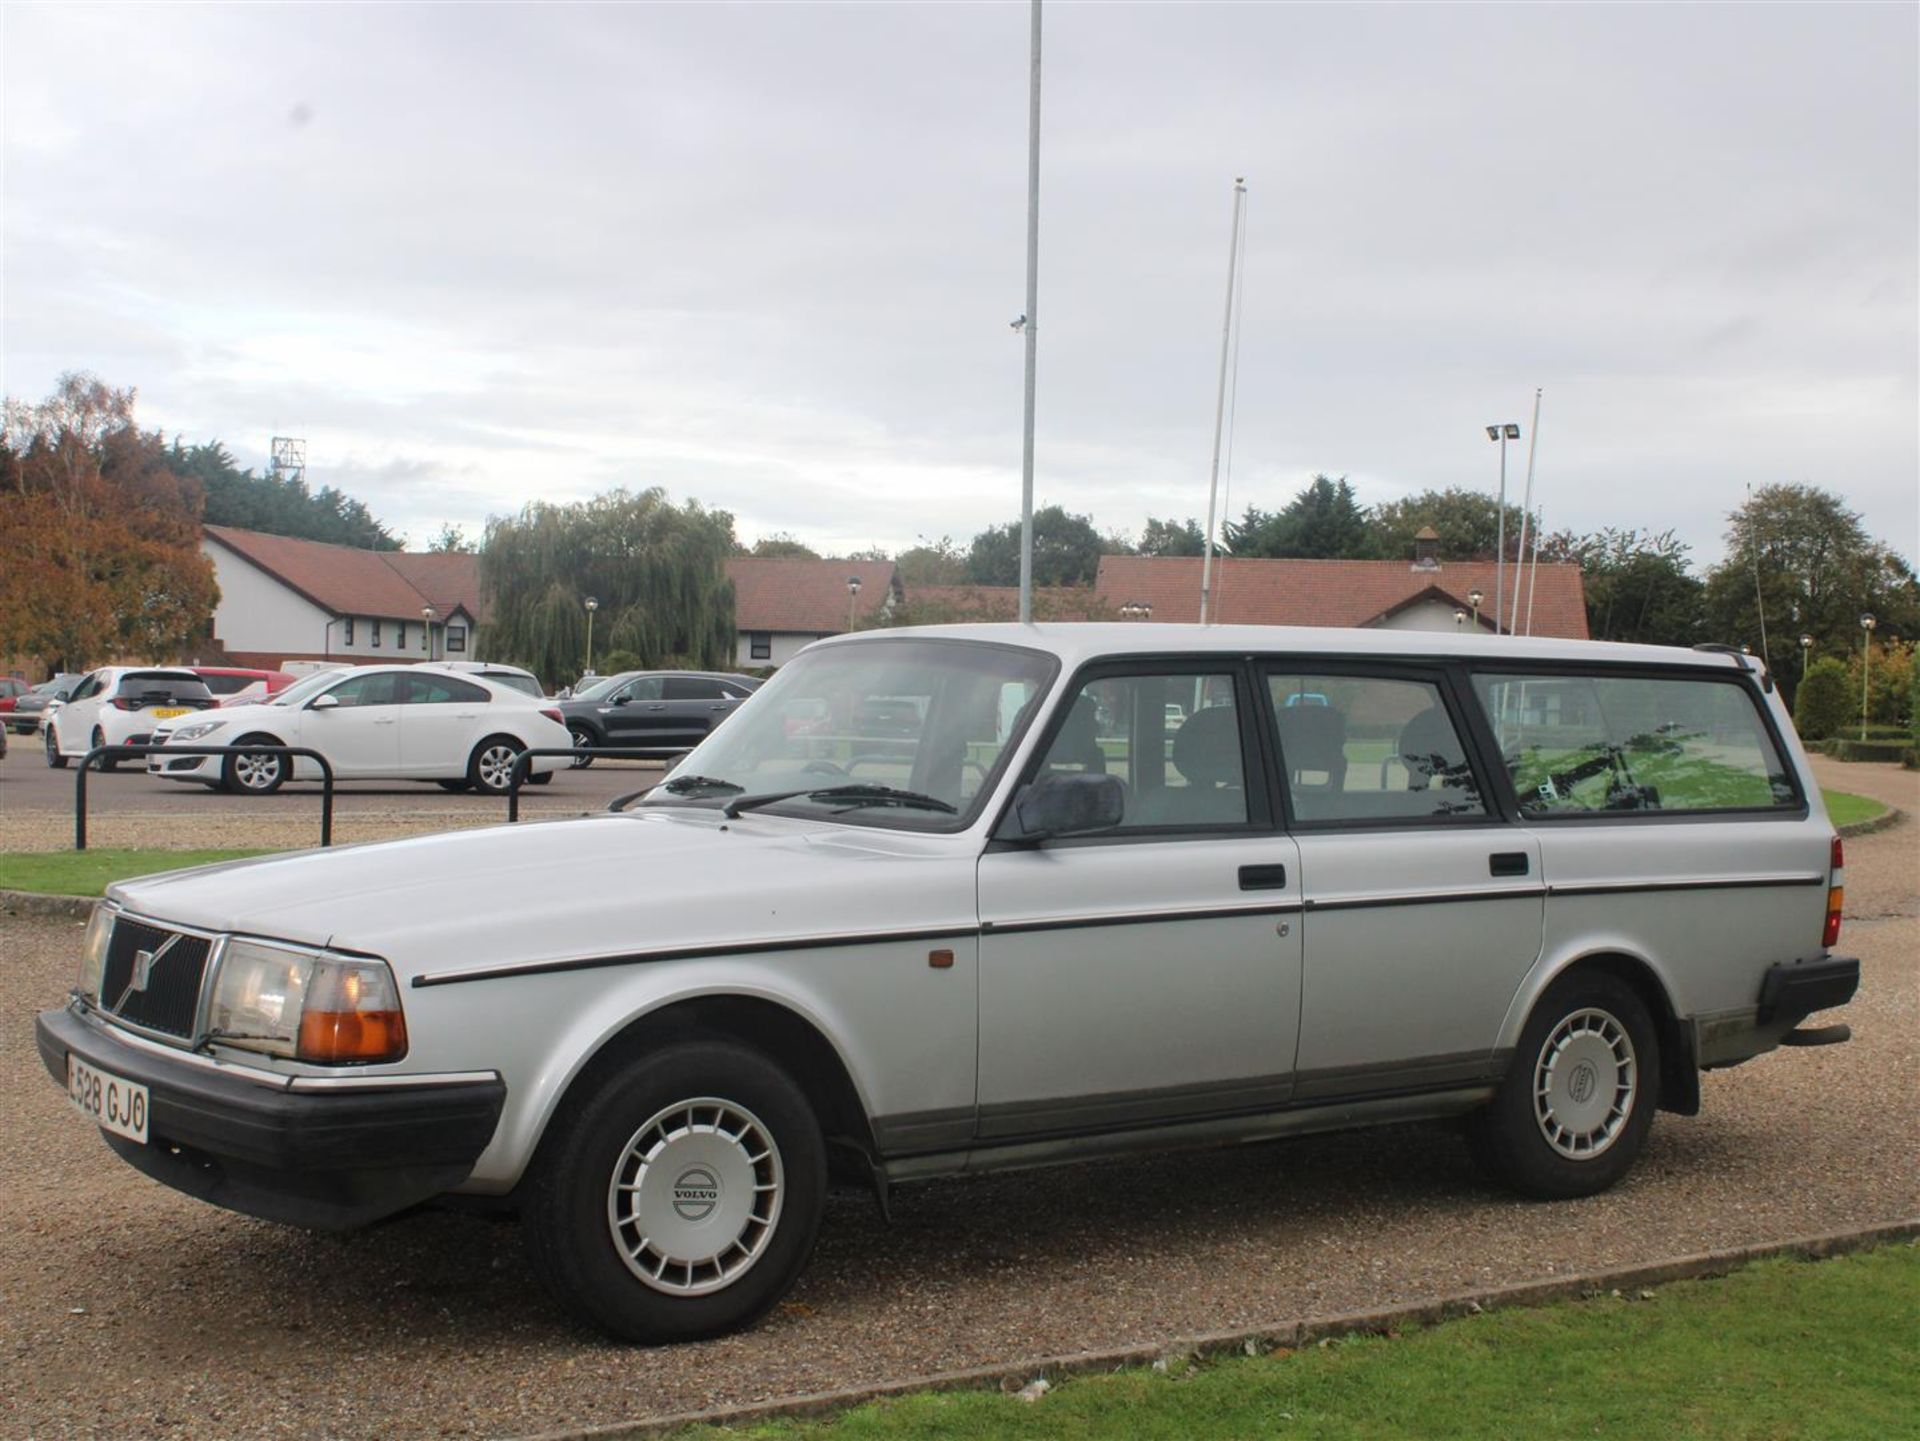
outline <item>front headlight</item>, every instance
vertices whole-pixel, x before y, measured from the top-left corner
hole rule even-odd
[[[221,958],[209,1013],[210,1040],[309,1062],[388,1062],[404,1057],[407,1047],[405,1023],[391,971],[382,961],[364,958],[323,956],[248,940],[229,940]]]
[[[115,914],[105,903],[97,903],[93,909],[86,929],[75,991],[90,1002],[98,1001]]]
[[[192,742],[210,734],[224,727],[225,721],[213,721],[193,724],[173,729],[164,733],[163,739],[185,742]]]

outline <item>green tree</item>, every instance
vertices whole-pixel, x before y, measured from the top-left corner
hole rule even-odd
[[[1811,663],[1800,686],[1794,709],[1795,726],[1802,739],[1808,741],[1821,740],[1843,732],[1849,713],[1849,690],[1847,668],[1832,656],[1824,656]]]
[[[1879,639],[1912,639],[1920,634],[1920,587],[1906,561],[1866,533],[1861,516],[1847,507],[1842,496],[1812,485],[1782,484],[1762,487],[1729,516],[1726,557],[1707,573],[1705,595],[1707,627],[1712,640],[1762,647],[1762,605],[1768,646],[1784,661],[1786,650],[1801,633],[1813,635],[1819,653],[1837,655],[1859,648],[1862,613],[1876,614]]]
[[[904,587],[961,585],[967,578],[967,556],[947,534],[932,541],[920,536],[917,544],[902,551],[895,560],[896,577]]]
[[[821,558],[818,552],[798,540],[788,533],[781,532],[758,539],[747,552],[750,556],[765,558],[795,558],[816,560]]]
[[[1174,557],[1190,557],[1204,555],[1205,537],[1200,522],[1190,517],[1182,521],[1148,517],[1136,550],[1140,555]]]
[[[1281,512],[1269,513],[1250,506],[1240,523],[1229,522],[1225,528],[1228,543],[1234,555],[1285,558],[1340,559],[1367,555],[1371,542],[1367,516],[1358,503],[1351,485],[1344,477],[1336,481],[1323,474],[1315,476]]]
[[[1579,564],[1582,572],[1590,635],[1597,640],[1688,646],[1702,639],[1700,605],[1704,584],[1689,572],[1688,547],[1671,530],[1657,533],[1608,527],[1584,537],[1562,532],[1542,541],[1542,558]]]
[[[311,493],[302,480],[260,476],[238,466],[219,441],[188,446],[176,437],[167,454],[167,463],[176,473],[195,482],[204,496],[203,522],[375,550],[401,550],[401,542],[358,501],[330,486]]]
[[[1033,518],[1033,585],[1038,586],[1090,585],[1095,580],[1104,542],[1088,516],[1069,514],[1056,504],[1035,511]],[[1022,524],[1018,520],[989,528],[975,536],[968,554],[966,580],[979,585],[1017,585],[1019,580]]]
[[[479,548],[465,533],[463,527],[449,523],[443,523],[441,530],[427,548],[430,553],[475,554]]]
[[[1429,490],[1375,506],[1369,513],[1367,553],[1371,558],[1412,560],[1415,534],[1424,526],[1432,526],[1439,536],[1440,560],[1493,559],[1497,548],[1500,507],[1496,496],[1454,487],[1443,490]],[[1523,512],[1518,505],[1508,504],[1506,534],[1509,561],[1517,557]]]
[[[595,644],[606,651],[629,650],[648,667],[683,664],[714,668],[730,663],[735,649],[734,597],[724,564],[735,548],[731,514],[707,510],[692,500],[675,507],[658,487],[635,493],[620,489],[574,504],[531,503],[516,516],[490,518],[480,556],[480,577],[492,617],[481,639],[490,657],[517,662],[548,679],[580,673],[586,657],[586,597],[596,598]]]

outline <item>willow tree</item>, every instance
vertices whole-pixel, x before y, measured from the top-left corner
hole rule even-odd
[[[480,639],[489,658],[516,661],[553,683],[579,675],[586,663],[588,597],[598,601],[592,644],[601,656],[617,649],[635,654],[647,667],[682,666],[717,668],[731,664],[735,648],[734,595],[724,564],[735,548],[732,516],[690,500],[676,507],[657,486],[636,494],[620,488],[584,502],[562,505],[534,501],[515,516],[490,519],[480,554],[480,577],[491,616]]]

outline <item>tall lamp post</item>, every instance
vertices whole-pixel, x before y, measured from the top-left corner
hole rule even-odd
[[[1861,739],[1863,743],[1867,738],[1869,711],[1869,684],[1871,653],[1871,637],[1877,623],[1874,615],[1865,612],[1860,618],[1860,624],[1863,630]]]
[[[436,617],[435,607],[429,604],[422,607],[424,640],[428,663],[432,663],[434,657],[433,622]]]
[[[1810,659],[1810,652],[1814,642],[1814,637],[1810,634],[1804,633],[1798,638],[1802,654],[1802,667],[1800,680],[1804,684]]]
[[[1478,620],[1480,608],[1485,597],[1483,591],[1476,587],[1469,591],[1468,599],[1472,609],[1472,621],[1476,631],[1478,627]]]
[[[849,597],[848,622],[847,627],[848,631],[854,630],[856,621],[856,608],[857,598],[862,588],[862,580],[857,576],[848,576],[846,584]]]
[[[1457,629],[1463,627],[1468,617],[1466,611],[1457,607],[1454,612],[1454,622]]]
[[[1520,439],[1521,431],[1518,423],[1489,424],[1485,428],[1489,439],[1498,443],[1500,448],[1499,471],[1499,505],[1497,525],[1496,584],[1495,629],[1499,632],[1504,611],[1505,520],[1506,502],[1506,447],[1508,441]]]
[[[584,599],[584,606],[587,616],[586,661],[584,675],[593,675],[592,658],[593,630],[594,616],[600,605],[596,597],[589,596]]]

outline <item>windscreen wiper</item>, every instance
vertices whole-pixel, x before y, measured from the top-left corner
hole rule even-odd
[[[934,810],[949,814],[957,814],[957,808],[938,797],[876,784],[857,783],[831,787],[813,788],[738,797],[722,809],[727,818],[737,818],[743,811],[795,798],[847,802],[849,806],[888,805]]]
[[[667,780],[658,788],[672,794],[709,793],[713,792],[736,793],[745,790],[743,786],[724,779],[698,775],[677,775]]]

